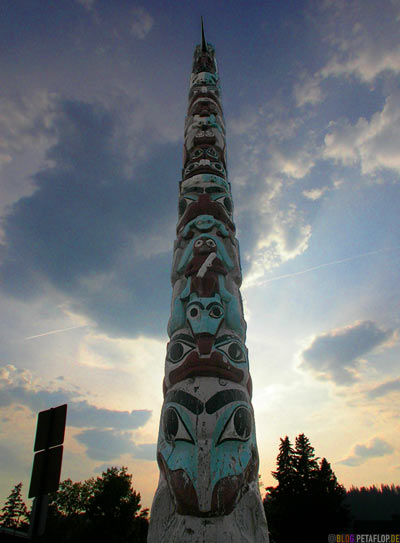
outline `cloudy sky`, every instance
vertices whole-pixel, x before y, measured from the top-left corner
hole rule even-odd
[[[207,39],[217,47],[227,131],[229,177],[232,185],[244,277],[243,288],[263,485],[271,484],[280,437],[307,434],[319,455],[331,462],[340,482],[347,486],[400,482],[399,385],[400,158],[400,1],[392,0],[193,1],[69,0],[3,0],[0,24],[1,109],[0,114],[1,311],[0,336],[0,506],[15,483],[22,481],[28,490],[37,411],[66,402],[69,406],[62,478],[85,479],[112,465],[127,465],[145,506],[149,506],[159,477],[155,457],[171,291],[170,276],[188,85],[194,46],[198,42],[200,14],[204,15]]]

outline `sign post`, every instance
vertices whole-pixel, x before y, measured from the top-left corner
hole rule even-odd
[[[32,511],[32,518],[30,524],[29,534],[31,539],[44,533],[47,515],[48,499],[48,493],[58,490],[61,471],[62,460],[67,408],[67,403],[63,405],[43,411],[38,414],[38,418],[34,450],[35,454],[34,459],[30,487],[28,497],[35,498]]]

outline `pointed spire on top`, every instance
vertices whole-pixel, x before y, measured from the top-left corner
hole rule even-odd
[[[203,17],[201,15],[201,31],[202,37],[201,50],[204,52],[208,52],[207,45],[205,37],[203,21]]]

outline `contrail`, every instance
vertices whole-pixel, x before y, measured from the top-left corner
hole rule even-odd
[[[36,335],[24,338],[24,340],[29,340],[45,336],[59,333],[74,329],[80,328],[88,325],[77,325],[79,326],[75,326],[67,328],[51,331]]]
[[[367,256],[383,252],[399,250],[400,247],[381,249],[360,254],[349,257],[342,259],[333,261],[315,266],[304,270],[270,278],[263,281],[261,284],[265,284],[270,282],[275,281],[308,273],[315,270],[334,265],[350,261]]]

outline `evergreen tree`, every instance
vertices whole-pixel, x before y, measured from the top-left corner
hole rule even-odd
[[[26,528],[29,521],[29,516],[27,508],[21,496],[22,486],[22,482],[19,482],[13,489],[7,499],[5,504],[1,510],[0,517],[0,525],[7,528],[22,529]]]
[[[400,520],[400,486],[382,484],[380,488],[375,486],[356,488],[358,487],[351,487],[346,496],[346,501],[349,505],[353,516],[355,520],[375,520],[390,521],[394,519]]]
[[[294,451],[287,435],[284,439],[280,438],[279,453],[277,457],[277,470],[272,472],[272,476],[277,480],[278,484],[275,488],[271,486],[266,488],[267,493],[264,502],[264,507],[266,512],[269,528],[272,534],[278,534],[282,537],[281,541],[284,541],[291,536],[291,521],[294,513],[293,509],[294,505],[293,496],[295,492],[296,484],[296,475]]]
[[[318,458],[315,458],[314,448],[312,447],[308,438],[303,433],[296,437],[294,455],[294,462],[296,474],[295,481],[296,479],[296,492],[302,494],[310,492],[313,488],[313,484],[317,476],[318,468]]]
[[[279,492],[287,491],[288,492],[293,492],[294,480],[296,472],[294,460],[294,451],[287,435],[284,439],[280,439],[279,453],[277,457],[277,470],[271,474],[278,482],[278,486]]]
[[[329,464],[324,457],[319,464],[309,440],[304,434],[300,434],[295,441],[295,449],[291,447],[289,438],[281,439],[277,461],[277,470],[271,474],[278,482],[277,487],[268,487],[264,501],[264,505],[273,539],[277,543],[285,543],[305,540],[324,541],[329,533],[337,533],[344,530],[348,522],[348,512],[343,503],[346,494],[344,488],[339,484]]]

